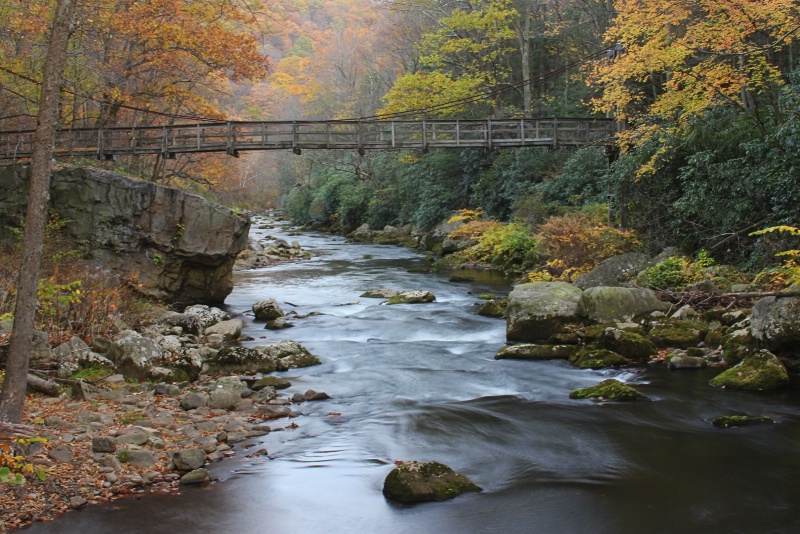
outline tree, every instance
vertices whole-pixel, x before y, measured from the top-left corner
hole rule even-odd
[[[0,420],[9,423],[20,423],[23,416],[29,359],[32,343],[39,277],[49,199],[50,169],[54,137],[58,121],[60,93],[67,56],[67,47],[78,0],[58,0],[53,13],[43,77],[30,171],[30,188],[22,248],[23,254],[19,272],[14,314],[14,323],[8,354],[5,378],[0,396]]]
[[[641,146],[664,128],[683,128],[693,119],[712,109],[720,107],[732,108],[751,117],[754,127],[764,130],[764,120],[781,115],[778,106],[778,89],[784,82],[780,67],[782,53],[794,40],[800,27],[800,7],[795,0],[664,0],[657,2],[641,0],[620,0],[615,4],[618,14],[606,37],[609,45],[620,44],[622,53],[595,64],[592,82],[604,89],[603,96],[594,102],[598,110],[615,113],[619,119],[630,121],[632,127],[627,137],[633,146]]]

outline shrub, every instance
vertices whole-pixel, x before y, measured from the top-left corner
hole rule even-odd
[[[789,249],[776,254],[776,256],[785,258],[781,266],[763,270],[756,277],[755,282],[770,289],[782,289],[791,286],[800,286],[800,250],[794,249]],[[751,233],[750,236],[761,236],[774,233],[783,233],[792,236],[800,236],[800,228],[789,226],[775,226]]]
[[[691,284],[699,282],[706,278],[706,269],[714,264],[714,260],[708,256],[705,251],[700,251],[696,260],[692,261],[689,257],[670,257],[642,271],[637,278],[637,283],[655,289],[682,289]]]
[[[537,235],[541,241],[541,247],[545,255],[551,259],[549,263],[555,270],[561,270],[559,275],[568,270],[572,275],[592,269],[604,259],[633,250],[640,245],[632,232],[621,231],[603,223],[598,215],[590,215],[586,213],[574,213],[549,218],[538,227]]]

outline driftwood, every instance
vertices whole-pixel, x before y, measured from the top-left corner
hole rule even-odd
[[[0,441],[7,441],[24,438],[30,438],[34,436],[34,431],[33,427],[26,425],[6,423],[0,423]]]
[[[43,379],[31,374],[27,374],[27,386],[34,391],[51,396],[58,396],[59,392],[58,390],[59,386],[55,381]]]
[[[733,308],[734,306],[751,307],[754,300],[772,296],[780,298],[783,297],[800,297],[800,291],[783,291],[749,292],[716,293],[704,291],[661,291],[658,292],[662,299],[679,307],[684,305],[688,305],[697,310],[704,310],[716,307]]]

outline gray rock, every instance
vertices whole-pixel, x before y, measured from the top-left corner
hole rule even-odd
[[[52,173],[50,192],[52,208],[65,220],[72,222],[64,228],[68,238],[87,243],[86,249],[94,260],[127,278],[138,272],[138,290],[159,299],[172,302],[222,302],[233,288],[232,267],[237,254],[247,246],[249,219],[239,216],[229,209],[209,202],[203,198],[149,182],[138,181],[106,171],[73,167],[66,167]],[[29,174],[27,166],[4,166],[0,172],[0,242],[7,242],[14,236],[6,229],[12,225],[12,214],[24,212],[27,200]]]
[[[233,319],[231,320],[223,321],[210,327],[205,330],[205,335],[212,335],[217,334],[222,335],[226,341],[234,340],[238,340],[241,336],[243,325],[242,321],[238,319]]]
[[[562,345],[521,344],[503,347],[495,356],[495,359],[510,359],[539,360],[568,359],[576,349],[576,346]]]
[[[266,328],[272,330],[280,330],[293,327],[295,325],[284,317],[281,317],[267,322]]]
[[[750,327],[752,336],[766,348],[772,350],[795,349],[800,345],[800,297],[767,297],[757,301],[753,308]]]
[[[220,409],[231,410],[235,409],[241,398],[240,395],[231,391],[223,389],[216,389],[211,392],[208,407],[212,409]]]
[[[655,311],[665,311],[670,309],[670,304],[658,300],[654,292],[648,289],[640,288],[600,287],[592,287],[583,292],[581,300],[582,309],[588,319],[593,323],[623,322],[630,321],[636,317],[643,316]]]
[[[277,397],[276,392],[274,387],[270,386],[266,386],[259,389],[253,397],[254,400],[260,402],[266,402],[274,399]]]
[[[304,393],[304,397],[309,401],[314,401],[330,399],[330,397],[327,393],[323,392],[318,392],[314,390],[308,390]]]
[[[698,369],[705,368],[707,364],[704,358],[678,354],[674,354],[667,358],[667,364],[668,368],[673,370],[690,369]]]
[[[72,496],[69,502],[70,506],[73,510],[77,510],[82,508],[86,506],[88,502],[86,498],[82,496]]]
[[[571,284],[562,282],[538,282],[515,286],[509,297],[507,312],[508,320],[506,334],[507,339],[511,341],[546,342],[554,335],[561,332],[565,325],[577,323],[581,321],[581,290]]]
[[[189,410],[196,409],[202,406],[206,406],[208,402],[208,397],[197,393],[188,393],[181,398],[181,407],[185,410]]]
[[[52,356],[56,361],[63,362],[77,362],[87,357],[91,350],[89,346],[81,339],[74,335],[69,341],[60,345],[52,350]]]
[[[184,314],[196,317],[201,329],[204,330],[219,323],[230,319],[230,315],[226,312],[218,308],[202,304],[195,304],[184,309]]]
[[[257,391],[266,387],[270,386],[277,390],[285,389],[291,386],[291,382],[283,378],[274,376],[266,376],[254,382],[250,389]]]
[[[150,450],[129,448],[127,449],[122,449],[117,452],[117,457],[120,462],[130,464],[141,469],[147,469],[155,466],[158,462],[154,454]]]
[[[202,371],[206,374],[234,374],[269,373],[276,370],[276,363],[272,350],[263,350],[259,347],[255,348],[235,347],[224,347],[214,354],[207,357],[203,362]]]
[[[267,299],[253,304],[252,309],[257,320],[268,321],[276,319],[285,315],[275,299]]]
[[[146,444],[148,441],[150,436],[147,432],[139,428],[131,428],[123,430],[116,438],[117,445],[124,445],[131,444],[140,446]],[[104,452],[114,452],[112,451],[101,451]]]
[[[177,470],[186,471],[191,471],[199,468],[206,462],[206,452],[200,448],[190,448],[181,450],[175,452],[172,458],[172,462]]]
[[[117,442],[115,438],[110,436],[92,436],[92,451],[99,453],[112,453],[116,451],[117,447]]]
[[[117,371],[126,377],[138,380],[146,380],[150,375],[150,367],[162,357],[162,351],[160,346],[155,340],[139,336],[127,336],[116,341],[109,346],[108,357],[117,364]]]
[[[180,482],[181,485],[194,485],[206,483],[211,481],[211,477],[208,471],[204,469],[200,468],[201,469],[196,469],[187,473],[181,477]]]
[[[580,288],[585,289],[601,286],[612,287],[618,287],[627,285],[631,280],[635,279],[638,273],[646,268],[650,263],[649,257],[641,253],[633,252],[612,257],[605,260],[598,265],[595,269],[576,278],[573,284]]]
[[[69,446],[65,445],[60,445],[48,451],[48,457],[52,459],[58,463],[71,463],[73,460],[73,454]]]
[[[247,384],[237,377],[231,376],[223,377],[215,381],[211,386],[212,390],[216,390],[221,389],[230,391],[234,393],[238,396],[248,390]]]

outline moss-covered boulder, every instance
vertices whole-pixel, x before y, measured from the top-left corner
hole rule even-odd
[[[270,373],[276,370],[275,360],[271,355],[263,353],[254,348],[249,348],[234,346],[222,348],[214,354],[209,356],[203,361],[202,368],[203,373],[213,375],[224,374]]]
[[[576,367],[583,369],[592,369],[596,370],[611,367],[617,367],[625,365],[629,362],[621,355],[594,345],[588,345],[575,352],[570,358],[570,362]]]
[[[508,301],[507,299],[493,299],[485,302],[481,305],[476,313],[478,315],[497,318],[505,318]]]
[[[285,389],[291,386],[291,382],[283,378],[269,375],[271,376],[265,376],[261,378],[252,384],[251,389],[255,391],[258,391],[267,387],[272,387],[277,390]]]
[[[398,293],[398,291],[390,289],[380,288],[382,289],[372,289],[365,292],[360,295],[360,297],[365,298],[370,298],[387,299],[396,296]]]
[[[747,390],[773,390],[787,385],[789,381],[787,370],[779,360],[773,354],[766,350],[760,350],[746,357],[737,365],[728,369],[710,380],[710,386]]]
[[[516,345],[503,347],[495,356],[495,359],[551,360],[556,359],[568,359],[576,349],[576,346],[566,345],[551,345],[529,344]]]
[[[321,363],[319,359],[310,353],[306,348],[296,341],[288,340],[283,340],[273,345],[261,346],[254,349],[266,357],[274,359],[276,371],[285,371],[294,368],[299,368],[313,366]]]
[[[697,345],[703,341],[708,331],[708,327],[702,323],[686,320],[662,319],[652,324],[649,333],[649,338],[657,347],[667,347],[685,349]]]
[[[646,400],[648,397],[635,389],[615,379],[607,379],[594,386],[573,391],[569,394],[569,398],[574,399],[584,399],[591,398],[600,400],[615,401],[625,401]]]
[[[398,304],[421,303],[429,303],[435,301],[435,297],[430,291],[416,290],[412,290],[410,291],[402,291],[395,295],[389,298],[387,303],[391,305]]]
[[[665,311],[669,309],[669,304],[658,300],[655,293],[649,289],[639,288],[607,287],[589,287],[582,293],[582,307],[586,316],[590,322],[595,323],[618,322],[629,321],[637,317],[643,316],[656,311]]]
[[[553,335],[563,332],[566,327],[582,322],[581,290],[571,284],[563,282],[537,282],[517,285],[509,295],[507,313],[508,319],[506,336],[509,341],[535,342],[547,342]]]
[[[654,355],[658,352],[654,344],[647,338],[643,336],[632,332],[628,332],[615,328],[606,328],[601,335],[597,337],[593,344],[616,353],[629,360],[645,360]]]
[[[741,426],[749,426],[770,423],[774,423],[773,419],[767,416],[730,415],[716,417],[710,420],[713,426],[720,428],[729,428]]]
[[[725,336],[723,343],[723,360],[730,366],[736,365],[741,362],[744,358],[756,351],[758,347],[751,337],[749,330],[745,329],[738,329]]]
[[[457,473],[447,466],[437,462],[422,462],[411,461],[399,463],[387,476],[384,482],[383,493],[385,497],[394,501],[410,504],[415,503],[448,500],[470,491],[481,491],[480,487],[475,484],[465,476]]]

